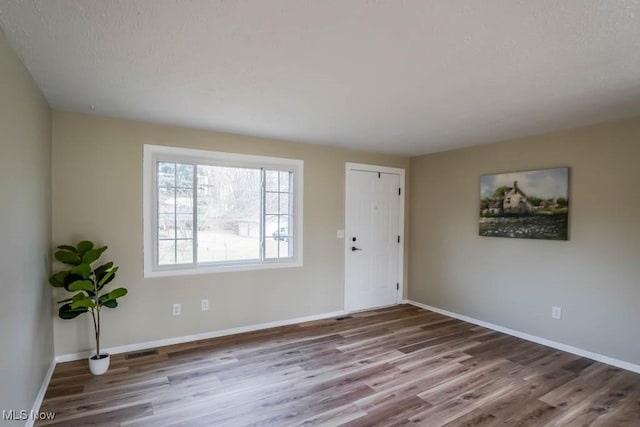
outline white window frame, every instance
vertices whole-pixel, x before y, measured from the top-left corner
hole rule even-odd
[[[144,144],[143,150],[143,212],[144,278],[240,271],[298,267],[303,266],[303,172],[304,164],[302,160],[231,153]],[[245,261],[231,261],[212,264],[166,265],[158,265],[156,253],[157,237],[157,175],[156,166],[159,161],[176,162],[186,162],[206,165],[249,168],[259,168],[271,170],[293,170],[293,257]]]

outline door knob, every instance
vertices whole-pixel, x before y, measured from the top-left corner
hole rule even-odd
[[[352,246],[351,250],[354,251],[363,250],[354,246]]]

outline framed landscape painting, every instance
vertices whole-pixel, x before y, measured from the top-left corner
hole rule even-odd
[[[479,232],[480,236],[557,240],[568,240],[569,194],[569,167],[497,174],[480,176],[480,189]]]

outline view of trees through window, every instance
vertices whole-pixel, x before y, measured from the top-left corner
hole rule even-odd
[[[292,256],[291,238],[293,205],[292,194],[292,172],[251,168],[230,167],[171,162],[157,162],[157,201],[158,205],[157,256],[158,265],[214,263],[286,258]]]
[[[290,232],[292,223],[291,211],[292,213],[291,173],[279,171],[265,171],[265,254],[266,258],[279,258],[292,256],[291,236]]]

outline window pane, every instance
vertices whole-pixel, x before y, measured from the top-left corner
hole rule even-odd
[[[270,192],[266,192],[265,195],[265,212],[267,215],[276,214],[278,213],[278,194],[280,193]]]
[[[176,166],[176,187],[180,187],[193,188],[193,165],[189,164],[185,164],[177,163]]]
[[[175,214],[158,214],[158,237],[161,239],[165,239],[169,238],[171,239],[175,238]]]
[[[290,216],[288,215],[279,215],[279,220],[280,228],[285,230],[287,232],[282,234],[289,236],[293,233],[290,232],[289,222]]]
[[[193,188],[177,188],[176,191],[176,213],[187,213],[192,214],[193,210]]]
[[[160,240],[158,243],[158,265],[166,265],[175,264],[175,240]]]
[[[265,215],[264,236],[264,254],[265,258],[278,258],[278,243],[280,236],[280,229],[278,223],[278,215]],[[277,196],[277,192],[275,195]]]
[[[282,214],[289,214],[289,194],[287,193],[279,193],[279,213]]]
[[[158,190],[158,213],[175,213],[175,190],[172,188],[168,188],[160,187]]]
[[[279,246],[279,257],[282,258],[291,257],[292,255],[293,242],[292,238],[293,234],[293,224],[291,221],[291,215],[280,215],[280,224],[282,229],[283,227],[286,231],[286,239],[280,239]]]
[[[291,172],[280,172],[279,175],[280,179],[279,186],[279,191],[284,192],[289,192],[289,181],[291,174]]]
[[[193,263],[193,239],[185,239],[183,240],[177,240],[176,254],[177,258],[177,263],[180,264],[189,263]]]
[[[265,237],[270,237],[274,238],[278,234],[278,216],[276,215],[266,215],[265,218]]]
[[[257,169],[236,168],[198,165],[197,169],[198,179],[198,262],[214,262],[244,260],[255,260],[260,258],[261,171]]]
[[[269,236],[265,238],[265,258],[270,259],[278,258],[278,240],[275,239]]]
[[[265,258],[271,259],[289,257],[290,245],[291,239],[289,230],[289,215],[268,215],[265,219]]]
[[[177,215],[176,224],[176,238],[193,238],[193,218],[191,214],[187,215]]]
[[[175,187],[175,163],[158,162],[158,187]]]
[[[266,170],[265,173],[265,187],[266,191],[276,191],[276,193],[279,189],[278,182],[279,175],[278,177],[279,172],[278,171],[274,171]]]
[[[193,246],[192,242],[193,236],[193,165],[181,163],[158,162],[158,265],[169,265],[179,263],[193,263]],[[176,241],[175,238],[190,239]]]
[[[290,243],[290,239],[279,240],[279,258],[284,258],[292,256],[289,252]]]

